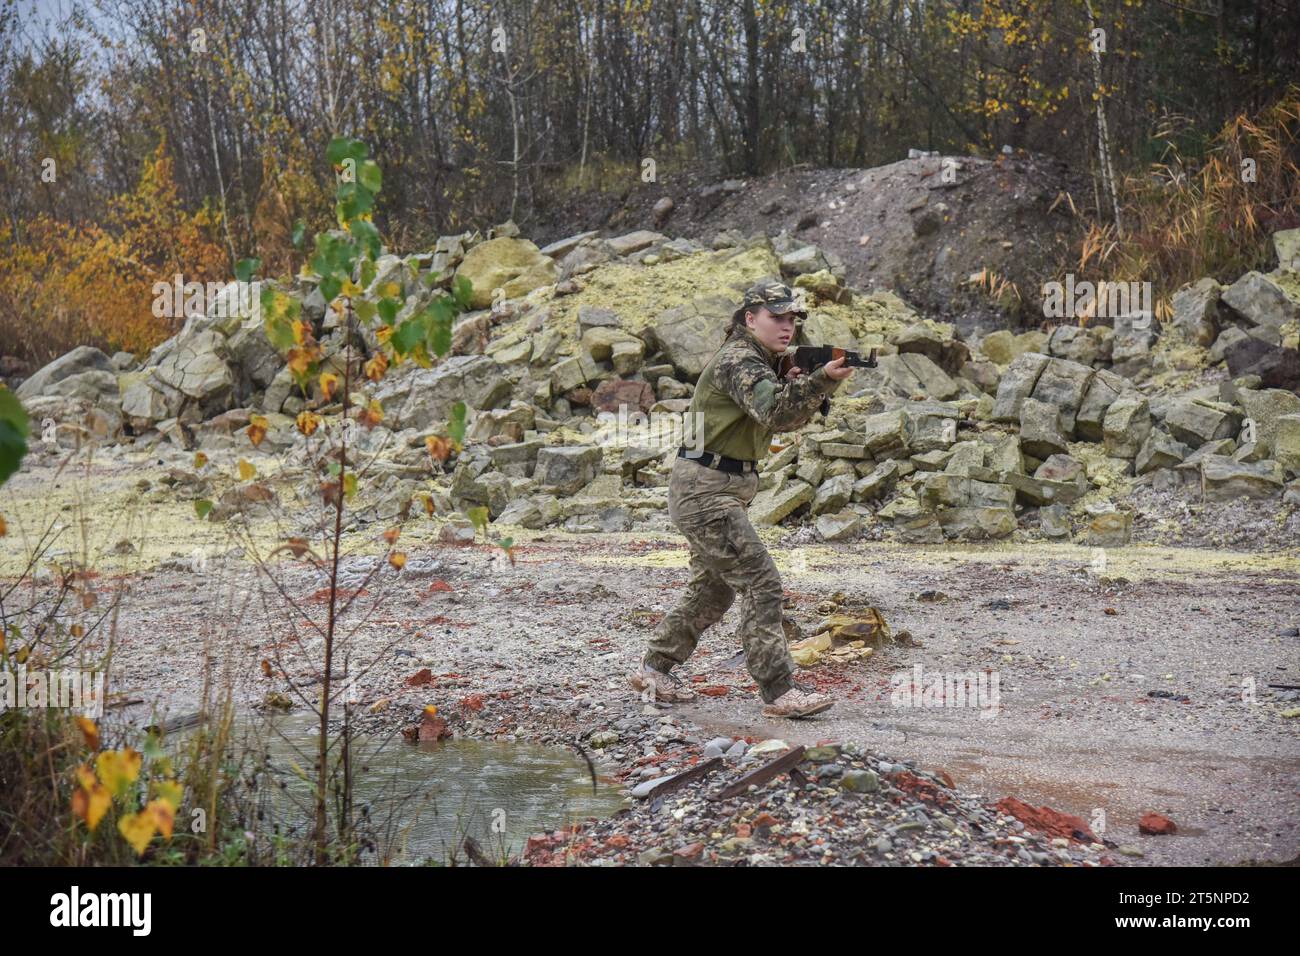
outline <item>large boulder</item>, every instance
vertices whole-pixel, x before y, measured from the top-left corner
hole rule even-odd
[[[801,324],[799,339],[795,344],[831,345],[852,350],[859,350],[859,344],[851,326],[844,319],[824,311],[813,311]]]
[[[1270,453],[1289,474],[1300,474],[1300,413],[1282,415],[1276,421],[1276,429],[1272,437]]]
[[[1277,329],[1287,322],[1295,319],[1299,311],[1295,302],[1290,299],[1280,286],[1267,276],[1255,271],[1249,271],[1222,293],[1222,301],[1248,324],[1254,326],[1266,326]]]
[[[981,540],[1006,537],[1016,529],[1016,519],[1013,509],[1016,493],[1012,487],[1006,484],[982,481],[965,476],[945,473],[936,473],[923,478],[918,491],[918,501],[923,514],[919,521],[909,522],[904,537],[915,539],[928,523],[937,524],[944,537],[971,540]]]
[[[900,409],[868,416],[862,420],[861,429],[863,454],[859,456],[864,458],[870,456],[880,459],[896,458],[906,456],[915,433],[915,422]],[[822,454],[828,453],[823,445]]]
[[[114,372],[101,370],[90,370],[60,379],[45,389],[45,394],[83,400],[95,405],[118,408],[121,400],[117,376]]]
[[[1300,413],[1300,397],[1289,390],[1237,388],[1233,396],[1244,412],[1243,429],[1249,423],[1254,432],[1253,440],[1272,448],[1279,417]]]
[[[1074,433],[1076,415],[1081,406],[1094,374],[1094,370],[1079,363],[1063,359],[1053,358],[1046,365],[1038,377],[1031,394],[1032,399],[1056,406],[1060,413],[1062,431],[1067,437]]]
[[[931,398],[946,400],[956,397],[961,393],[961,388],[928,356],[919,352],[883,356],[878,361],[878,366],[887,381],[900,396],[909,398],[918,393]]]
[[[594,392],[591,404],[596,411],[617,414],[623,409],[626,416],[637,412],[648,413],[656,401],[653,389],[644,381],[625,379],[612,379],[601,382]]]
[[[593,445],[561,446],[545,446],[538,451],[534,477],[544,490],[563,496],[570,496],[591,482],[600,471],[603,459],[601,447]]]
[[[239,326],[227,343],[236,380],[235,385],[237,403],[245,404],[254,393],[265,391],[285,363],[267,338],[263,328],[259,325],[246,325]]]
[[[1296,272],[1300,272],[1300,228],[1285,230],[1279,230],[1273,234],[1272,239],[1275,251],[1278,257],[1278,269]]]
[[[457,275],[468,280],[472,285],[471,306],[477,309],[486,308],[492,305],[495,288],[501,288],[506,298],[516,298],[542,286],[556,283],[560,274],[554,260],[542,254],[536,245],[528,240],[513,238],[497,238],[480,243],[467,252],[457,271]]]
[[[1024,453],[1041,460],[1055,454],[1068,452],[1067,442],[1061,421],[1061,412],[1058,406],[1027,397],[1020,406],[1020,444]]]
[[[427,429],[445,422],[455,402],[464,401],[472,408],[482,408],[501,378],[501,370],[495,361],[483,355],[451,356],[432,368],[424,369],[410,362],[390,371],[377,388],[375,396],[385,410],[385,423],[396,431],[405,428]]]
[[[890,336],[889,340],[897,349],[899,354],[918,353],[923,354],[949,375],[955,375],[970,357],[970,352],[966,344],[957,338],[951,326],[943,325],[936,328],[924,323],[913,323]]]
[[[666,310],[655,317],[647,331],[654,344],[673,365],[681,377],[693,382],[697,380],[706,363],[723,343],[727,324],[737,305],[730,300],[720,296],[700,296],[681,306]]]
[[[840,474],[824,482],[818,487],[810,509],[813,515],[819,515],[838,512],[847,506],[853,494],[853,476],[849,474]]]
[[[1069,360],[1090,367],[1100,357],[1102,345],[1100,334],[1093,329],[1070,325],[1062,325],[1054,328],[1049,335],[1047,350],[1052,356]]]
[[[1278,462],[1270,460],[1253,463],[1239,462],[1229,457],[1211,455],[1202,460],[1201,470],[1207,501],[1227,501],[1242,497],[1257,498],[1268,497],[1281,491],[1284,479],[1283,470]]]
[[[155,423],[176,415],[184,398],[179,393],[153,380],[148,372],[136,372],[123,375],[121,381],[121,411],[136,432],[146,430]]]
[[[960,410],[956,404],[933,401],[916,401],[903,404],[899,410],[908,422],[906,443],[909,451],[921,453],[947,449],[957,441],[957,421],[960,416]],[[869,446],[876,458],[882,458],[888,455],[882,454],[878,443],[873,441]]]
[[[1165,414],[1165,424],[1174,438],[1194,449],[1209,441],[1231,437],[1238,433],[1239,419],[1232,407],[1223,403],[1183,398],[1171,403]]]
[[[550,379],[553,394],[561,395],[583,385],[595,385],[603,378],[609,375],[609,366],[602,366],[587,352],[583,351],[575,355],[557,362],[552,366]]]
[[[1152,430],[1135,459],[1135,473],[1141,475],[1163,468],[1172,468],[1178,465],[1188,456],[1190,449],[1167,433],[1159,430]]]
[[[192,334],[179,336],[176,345],[153,371],[153,377],[164,386],[173,389],[189,400],[190,407],[195,408],[200,418],[205,419],[231,408],[234,397],[235,376],[227,360],[229,356],[225,337],[217,330],[210,329]]]
[[[1007,366],[1022,355],[1031,352],[1042,353],[1047,350],[1048,337],[1045,333],[1035,330],[1015,335],[1007,330],[997,330],[984,337],[980,342],[979,351],[988,359],[1001,367]]]
[[[868,501],[882,499],[895,485],[898,479],[899,467],[895,460],[889,460],[878,464],[870,473],[857,480],[853,485],[852,492],[852,501]]]
[[[1075,433],[1082,439],[1095,442],[1103,440],[1104,424],[1109,409],[1118,397],[1133,390],[1131,383],[1123,377],[1112,372],[1104,370],[1097,370],[1092,378],[1076,415],[1075,424]]]
[[[799,480],[791,480],[780,486],[759,491],[749,505],[747,511],[751,522],[757,525],[775,525],[792,512],[813,500],[815,491],[811,485]]]
[[[1248,335],[1245,341],[1239,343],[1230,349],[1227,358],[1229,370],[1234,377],[1259,375],[1261,387],[1300,392],[1300,350],[1288,347],[1274,347]]]
[[[1152,423],[1147,399],[1138,392],[1127,392],[1115,399],[1107,410],[1104,425],[1104,443],[1106,456],[1127,459],[1135,459],[1151,433]]]
[[[1174,293],[1172,301],[1174,325],[1182,330],[1193,343],[1208,348],[1215,340],[1219,331],[1219,301],[1224,288],[1211,277],[1205,277],[1194,283],[1184,286]]]
[[[621,375],[631,374],[639,368],[644,357],[645,344],[640,338],[615,328],[601,327],[592,327],[583,332],[580,346],[597,362],[609,362],[613,365],[615,372]]]
[[[1000,381],[991,417],[997,421],[1019,421],[1022,403],[1031,396],[1041,374],[1051,360],[1050,356],[1036,352],[1029,352],[1016,357],[1007,368]]]
[[[18,387],[16,394],[18,398],[24,400],[44,394],[52,394],[50,387],[67,378],[87,372],[95,371],[112,372],[114,368],[110,357],[100,350],[89,346],[81,346],[67,353],[38,370]]]

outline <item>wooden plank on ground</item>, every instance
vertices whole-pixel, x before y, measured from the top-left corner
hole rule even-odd
[[[744,793],[750,785],[759,786],[794,768],[803,760],[805,749],[804,745],[799,745],[781,756],[743,776],[710,798],[714,800],[727,800]]]
[[[646,799],[658,799],[680,788],[686,784],[706,776],[714,770],[722,766],[723,762],[722,758],[716,757],[679,773],[669,778],[648,792]]]

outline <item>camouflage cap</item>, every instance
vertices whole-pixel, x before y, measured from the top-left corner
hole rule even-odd
[[[801,319],[806,318],[806,313],[795,293],[789,286],[779,282],[764,281],[755,284],[745,291],[741,306],[733,314],[733,322],[741,322],[745,311],[766,307],[771,314],[780,315],[793,312]]]

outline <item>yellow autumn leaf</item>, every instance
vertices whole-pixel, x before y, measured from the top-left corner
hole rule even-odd
[[[357,416],[358,422],[368,429],[372,429],[383,421],[383,411],[382,406],[378,400],[372,399],[364,408],[359,410]]]
[[[399,570],[403,568],[406,561],[406,556],[404,552],[393,552],[389,554],[388,560],[391,566]]]
[[[449,442],[444,437],[434,435],[425,437],[426,448],[430,456],[440,462],[445,462],[449,455],[451,450]]]
[[[267,432],[269,422],[264,416],[258,415],[251,415],[249,419],[250,423],[246,430],[246,433],[255,447],[259,446]]]
[[[323,372],[319,377],[319,383],[322,394],[326,401],[331,401],[340,383],[340,379],[338,375],[330,372]]]
[[[117,751],[104,751],[99,754],[96,763],[99,778],[113,795],[122,796],[126,790],[138,777],[142,763],[142,755],[130,747]]]
[[[93,720],[85,717],[77,717],[76,720],[88,747],[92,750],[98,750],[99,746],[99,735],[97,727]]]
[[[350,279],[346,279],[340,286],[340,295],[347,296],[354,296],[359,294],[363,291],[361,287]]]
[[[238,472],[241,481],[248,481],[257,475],[256,468],[246,460],[241,459],[238,464]]]
[[[162,779],[153,781],[152,786],[156,799],[165,802],[172,808],[173,812],[179,807],[183,797],[183,788],[175,780]]]
[[[107,789],[96,781],[92,787],[87,788],[83,786],[74,791],[72,799],[72,811],[75,816],[85,822],[89,829],[94,832],[111,804],[111,798]]]
[[[383,352],[379,352],[371,359],[365,363],[364,372],[367,378],[374,382],[380,381],[384,376],[388,367],[388,362],[387,358]]]
[[[394,331],[393,327],[380,324],[375,330],[375,334],[378,341],[382,344],[387,344],[391,338]]]
[[[427,705],[423,708],[423,712],[427,715],[431,717],[437,715],[438,710],[437,705]]]
[[[304,348],[295,348],[290,350],[287,356],[287,364],[292,374],[300,377],[308,372],[312,361],[310,352]]]
[[[310,327],[302,319],[296,319],[292,324],[293,335],[295,344],[299,345],[303,345]]]
[[[118,822],[118,830],[141,857],[143,855],[158,828],[155,814],[147,809],[136,813],[122,817]]]
[[[175,808],[162,798],[150,800],[143,812],[150,814],[158,831],[168,840],[172,837]]]
[[[296,417],[296,425],[298,429],[303,435],[310,436],[316,431],[321,421],[321,417],[310,411],[305,410]]]
[[[399,284],[395,282],[388,282],[380,289],[381,295],[391,298],[396,298],[400,296],[401,288]]]

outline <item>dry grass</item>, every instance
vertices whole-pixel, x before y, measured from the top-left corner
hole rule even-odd
[[[1228,282],[1247,270],[1267,267],[1272,251],[1268,239],[1273,231],[1300,226],[1300,86],[1292,86],[1282,98],[1256,116],[1237,115],[1215,136],[1199,165],[1182,155],[1173,143],[1175,131],[1172,125],[1156,134],[1168,144],[1163,157],[1146,175],[1130,175],[1121,183],[1125,229],[1122,237],[1112,224],[1093,224],[1082,242],[1075,271],[1081,278],[1112,281],[1151,281],[1158,315],[1169,315],[1171,294],[1182,285],[1208,275]],[[1248,161],[1253,162],[1254,181],[1249,181],[1244,171]]]

